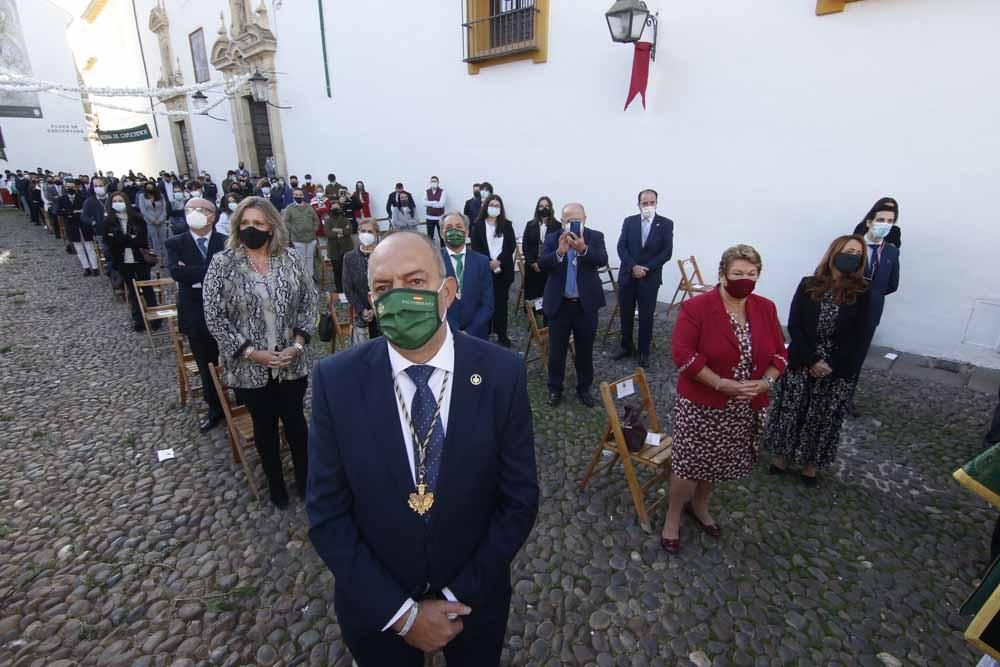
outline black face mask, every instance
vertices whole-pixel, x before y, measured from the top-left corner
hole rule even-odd
[[[474,198],[480,198],[481,194],[479,190],[474,190],[473,193]]]
[[[240,230],[239,237],[242,243],[251,249],[258,249],[264,246],[268,241],[270,237],[269,233],[253,227],[247,227]]]
[[[551,211],[548,207],[541,207],[537,209],[537,214],[539,218],[544,219],[550,215]]]
[[[860,255],[854,255],[842,252],[837,254],[834,260],[834,265],[837,270],[846,274],[852,274],[858,270],[861,266],[862,258]]]
[[[293,199],[295,203],[299,204],[303,203],[304,199],[303,197],[294,197]]]

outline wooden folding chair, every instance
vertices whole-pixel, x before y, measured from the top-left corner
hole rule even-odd
[[[162,324],[177,317],[177,307],[170,301],[171,297],[170,288],[176,284],[172,279],[158,279],[141,281],[133,279],[134,296],[139,300],[140,310],[144,323],[151,350],[157,350],[156,339],[170,336],[169,327],[164,328]],[[158,305],[148,306],[142,290],[147,287],[152,288],[157,296]],[[153,331],[153,324],[157,322],[161,322],[161,327],[159,331]]]
[[[690,255],[690,258],[677,260],[681,275],[679,283],[666,312],[668,319],[672,308],[676,305],[680,305],[686,298],[690,298],[702,293],[710,292],[714,287],[706,285],[695,257]],[[691,267],[691,273],[689,274],[686,267],[689,263]],[[681,294],[681,300],[677,301],[678,294]]]
[[[619,268],[608,266],[598,270],[606,275],[602,275],[602,289],[610,285],[615,297],[615,305],[612,312],[602,340],[602,344],[607,342],[607,340],[612,334],[617,332],[618,328],[620,308],[620,298],[617,280],[615,274]]]
[[[524,308],[529,326],[529,335],[527,339],[523,356],[526,364],[541,360],[544,369],[547,373],[547,364],[549,333],[549,327],[539,327],[536,317],[536,311],[540,305],[541,298],[530,301],[525,301]],[[569,343],[569,351],[575,367],[576,362],[574,341],[571,335]],[[533,341],[538,351],[537,356],[533,358],[528,357]]]
[[[667,492],[648,505],[643,498],[650,488],[669,479],[672,450],[672,438],[661,432],[661,428],[650,393],[645,373],[642,368],[637,368],[635,373],[612,383],[602,382],[600,386],[601,399],[607,414],[608,422],[596,447],[591,461],[581,481],[581,489],[585,488],[593,475],[621,461],[629,490],[642,528],[647,532],[652,532],[648,513],[667,497]],[[622,399],[628,397],[630,388],[640,397],[640,413],[648,418],[647,428],[650,435],[658,440],[658,445],[645,444],[638,453],[631,453],[627,446],[615,402],[620,395]],[[648,467],[654,475],[643,484],[639,483],[636,473],[636,466]],[[605,451],[613,455],[609,462],[600,463]]]
[[[210,363],[212,379],[226,420],[230,445],[234,461],[241,463],[253,494],[256,499],[260,498],[253,472],[246,457],[246,450],[254,448],[255,442],[253,425],[252,420],[247,408],[236,404],[229,394],[229,389],[223,382],[220,367]]]
[[[189,397],[193,398],[197,395],[201,395],[203,391],[198,367],[193,355],[187,348],[183,338],[178,331],[175,320],[168,320],[168,327],[175,353],[177,362],[178,387],[181,406],[186,406]]]
[[[349,305],[346,299],[346,294],[331,292],[328,296],[327,308],[332,318],[334,329],[330,350],[331,354],[336,352],[339,340],[342,350],[350,346],[353,339],[354,317],[353,307]],[[348,304],[346,308],[343,307]]]
[[[520,311],[525,300],[525,284],[527,275],[526,270],[525,260],[522,252],[520,239],[518,239],[515,248],[514,257],[516,266],[520,274],[520,283],[518,291],[518,298],[514,307],[511,313],[511,320],[516,313]]]

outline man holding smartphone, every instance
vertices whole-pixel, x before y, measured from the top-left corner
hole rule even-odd
[[[569,203],[562,209],[563,231],[547,234],[538,263],[540,268],[549,274],[543,298],[543,310],[549,322],[549,405],[555,407],[561,403],[562,398],[566,356],[571,334],[574,340],[577,377],[577,394],[581,403],[588,408],[596,405],[591,393],[593,378],[593,349],[598,323],[598,311],[607,304],[598,271],[608,260],[603,234],[585,227],[586,215],[583,204]]]

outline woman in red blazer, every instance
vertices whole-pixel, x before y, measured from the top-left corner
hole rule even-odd
[[[720,284],[716,289],[685,302],[680,309],[672,340],[672,356],[680,371],[675,417],[669,504],[661,539],[662,548],[672,555],[680,550],[679,530],[682,511],[691,513],[701,528],[714,538],[722,534],[707,508],[714,482],[740,479],[749,474],[756,460],[771,390],[788,363],[784,340],[774,302],[752,293],[763,267],[759,253],[749,245],[737,245],[724,252],[719,267]]]

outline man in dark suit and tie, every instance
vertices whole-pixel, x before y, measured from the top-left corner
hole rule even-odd
[[[653,320],[659,289],[662,282],[662,267],[672,257],[673,221],[656,214],[658,194],[655,190],[647,189],[639,192],[638,203],[640,214],[631,216],[625,219],[617,246],[620,263],[618,282],[618,294],[621,325],[621,349],[613,358],[618,360],[631,356],[633,352],[633,325],[637,302],[639,311],[638,356],[637,363],[641,368],[647,365],[651,345]]]
[[[608,260],[603,234],[585,227],[586,216],[583,204],[571,203],[562,208],[563,232],[550,234],[546,237],[538,263],[540,268],[549,274],[543,297],[543,310],[549,322],[549,352],[548,373],[549,405],[556,406],[561,403],[565,370],[565,362],[571,333],[574,340],[578,398],[585,407],[594,407],[595,401],[591,394],[593,379],[593,346],[596,335],[599,309],[607,304],[598,271]]]
[[[439,247],[424,234],[403,231],[388,236],[372,252],[369,267],[371,298],[383,336],[320,361],[314,370],[307,501],[311,543],[335,576],[335,607],[345,642],[360,667],[422,666],[424,654],[443,648],[448,665],[490,666],[499,664],[511,598],[510,564],[533,527],[539,500],[531,415],[524,362],[503,349],[450,328],[444,316],[456,297],[457,280],[447,275]]]
[[[465,217],[456,211],[447,213],[441,220],[441,234],[446,246],[442,251],[448,277],[454,277],[459,285],[457,298],[447,311],[448,322],[453,331],[460,331],[488,341],[494,308],[493,280],[488,257],[467,247],[468,227]]]
[[[217,214],[214,203],[202,198],[193,198],[186,201],[185,212],[188,231],[169,238],[165,242],[168,269],[172,278],[179,284],[177,302],[179,331],[186,335],[192,353],[197,363],[202,384],[202,393],[208,409],[206,419],[200,423],[200,430],[205,433],[215,427],[224,416],[211,376],[209,363],[218,364],[218,347],[206,325],[203,308],[202,284],[213,255],[225,249],[228,236],[212,231]]]

